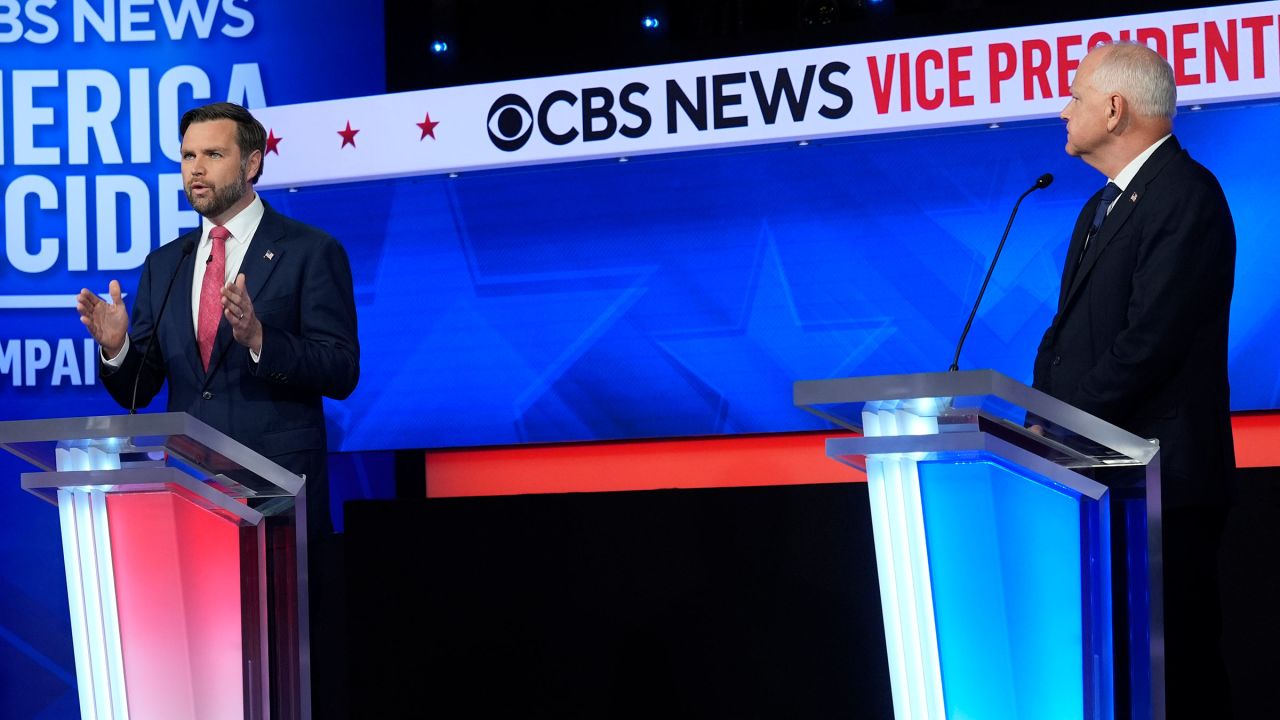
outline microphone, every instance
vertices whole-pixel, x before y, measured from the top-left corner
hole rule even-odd
[[[150,334],[147,339],[139,367],[135,375],[132,390],[129,411],[130,416],[136,414],[137,406],[137,394],[141,376],[144,370],[151,349],[154,344],[154,338],[158,331],[175,281],[179,273],[182,264],[195,248],[195,242],[191,240],[185,240],[182,246],[182,254],[177,267],[172,275]]]
[[[973,321],[1013,223],[1015,216],[1022,201],[1034,191],[1046,188],[1053,182],[1053,174],[1045,173],[1036,180],[1033,186],[1024,192],[1018,199],[1014,206],[1003,234],[985,277],[958,343],[953,361],[948,370],[950,372],[959,371],[958,363],[962,348]]]

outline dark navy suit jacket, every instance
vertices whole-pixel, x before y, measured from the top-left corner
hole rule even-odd
[[[144,264],[130,318],[130,349],[118,371],[103,368],[103,383],[121,406],[129,407],[133,384],[149,339],[154,343],[139,382],[138,404],[145,407],[166,382],[169,386],[168,410],[186,412],[293,471],[308,474],[308,505],[327,514],[327,488],[316,485],[325,478],[326,431],[321,397],[344,399],[355,389],[359,374],[359,349],[350,264],[344,248],[327,233],[292,220],[265,206],[263,217],[239,268],[264,332],[260,362],[253,363],[248,349],[235,341],[225,318],[219,327],[208,371],[203,370],[196,345],[191,298],[196,254],[183,255],[182,245],[200,240],[199,228],[150,253]],[[166,288],[176,273],[169,304],[157,329],[155,322]]]
[[[1056,316],[1042,338],[1035,362],[1034,387],[1143,437],[1160,439],[1164,504],[1169,507],[1222,502],[1234,463],[1230,418],[1227,347],[1230,303],[1233,290],[1236,242],[1233,222],[1223,191],[1212,174],[1192,157],[1171,137],[1155,151],[1117,201],[1076,267],[1101,191],[1085,204],[1075,226],[1067,256]]]

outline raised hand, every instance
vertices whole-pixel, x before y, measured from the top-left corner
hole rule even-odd
[[[252,301],[245,287],[245,275],[241,272],[234,281],[222,288],[222,304],[225,317],[232,329],[234,339],[240,344],[250,349],[255,353],[261,353],[262,335],[262,327],[255,314]]]
[[[122,299],[120,284],[115,280],[111,280],[109,286],[110,302],[104,301],[94,293],[87,289],[82,289],[77,298],[77,308],[80,319],[96,342],[101,346],[106,357],[110,358],[118,355],[124,344],[129,325],[129,318]]]

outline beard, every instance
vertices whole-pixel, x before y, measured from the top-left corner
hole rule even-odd
[[[212,192],[204,198],[198,198],[193,195],[189,182],[184,185],[184,191],[190,204],[201,216],[210,218],[219,216],[237,203],[247,193],[248,185],[241,173],[231,184],[211,187]]]

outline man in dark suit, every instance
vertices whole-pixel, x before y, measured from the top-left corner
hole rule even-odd
[[[326,433],[322,397],[345,398],[355,389],[359,374],[359,350],[350,265],[343,247],[326,233],[283,216],[265,204],[252,188],[261,174],[266,141],[265,128],[244,108],[226,102],[189,110],[181,119],[181,167],[187,199],[203,219],[200,227],[151,252],[145,261],[130,317],[123,304],[119,282],[110,282],[110,304],[84,289],[78,299],[79,316],[102,349],[102,382],[121,406],[134,408],[134,384],[137,377],[137,406],[145,406],[168,382],[168,410],[186,412],[305,478],[314,638],[325,613],[316,595],[332,591],[318,586],[315,577],[328,574],[326,551],[332,529],[328,502]],[[167,293],[169,306],[157,323]]]
[[[1172,70],[1158,54],[1141,45],[1123,43],[1096,47],[1081,63],[1071,86],[1072,98],[1060,116],[1067,121],[1067,152],[1101,172],[1110,182],[1083,207],[1071,236],[1056,315],[1038,348],[1033,386],[1140,436],[1159,439],[1164,523],[1166,674],[1169,717],[1226,717],[1229,697],[1221,651],[1217,559],[1234,456],[1230,422],[1227,350],[1229,312],[1234,280],[1235,232],[1227,201],[1214,175],[1192,159],[1171,134],[1176,92]]]

